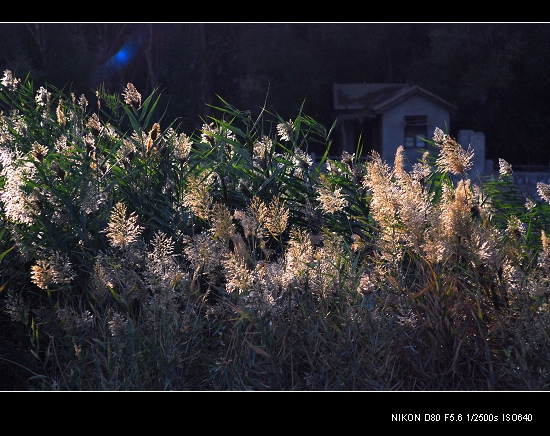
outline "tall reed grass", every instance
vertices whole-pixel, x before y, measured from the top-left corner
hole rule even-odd
[[[0,85],[0,370],[7,390],[547,390],[550,380],[549,310],[550,246],[548,237],[550,185],[538,184],[539,199],[525,198],[515,184],[511,165],[501,159],[499,177],[475,182],[469,174],[473,153],[438,128],[417,162],[406,162],[402,147],[391,164],[383,161],[375,151],[331,155],[331,132],[300,110],[289,120],[263,109],[257,118],[222,99],[198,132],[181,132],[176,120],[164,120],[157,89],[144,99],[131,82],[117,95],[100,87],[94,96],[76,95],[51,87],[35,87],[29,77],[21,81],[6,69]],[[312,146],[327,150],[317,161],[310,156]]]

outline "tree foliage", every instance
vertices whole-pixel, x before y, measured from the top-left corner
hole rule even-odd
[[[61,89],[72,88],[77,94],[96,90],[102,83],[108,91],[120,89],[130,81],[147,94],[156,88],[162,90],[163,104],[169,102],[169,118],[178,120],[186,130],[199,129],[197,119],[210,116],[209,109],[219,95],[258,114],[263,107],[277,112],[287,119],[305,100],[305,109],[323,125],[331,125],[336,117],[332,107],[332,83],[337,82],[413,82],[455,104],[459,110],[451,121],[450,133],[455,135],[460,128],[485,132],[488,158],[504,158],[514,164],[545,164],[550,160],[545,123],[550,111],[549,60],[550,24],[542,23],[307,23],[3,23],[0,27],[0,68],[12,70],[18,76],[29,75],[35,81],[49,83]]]

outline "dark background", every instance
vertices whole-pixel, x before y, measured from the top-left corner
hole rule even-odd
[[[268,109],[287,119],[295,118],[303,102],[305,113],[329,128],[335,119],[332,103],[332,83],[389,82],[414,83],[443,98],[458,107],[457,113],[451,116],[450,134],[456,137],[459,128],[484,132],[486,139],[486,157],[495,160],[500,157],[515,165],[547,165],[550,160],[550,136],[547,125],[550,118],[550,23],[264,23],[4,23],[0,24],[0,70],[10,69],[16,77],[24,79],[29,73],[36,87],[50,84],[79,96],[84,93],[90,102],[101,83],[109,92],[120,93],[128,82],[132,82],[145,98],[157,86],[162,94],[161,107],[168,107],[167,122],[180,119],[182,130],[189,134],[202,126],[203,120],[214,113],[207,105],[220,105],[218,95],[239,109],[257,114],[266,101]]]

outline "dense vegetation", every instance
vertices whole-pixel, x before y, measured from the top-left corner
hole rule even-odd
[[[373,152],[330,157],[331,131],[299,109],[291,120],[266,109],[257,118],[221,98],[198,132],[184,132],[175,120],[166,119],[159,90],[153,90],[145,99],[130,81],[119,94],[99,88],[94,96],[67,94],[52,86],[36,87],[28,77],[22,81],[6,69],[0,85],[0,370],[3,390],[547,390],[550,382],[549,300],[550,242],[546,233],[550,220],[550,184],[538,183],[539,199],[527,198],[515,187],[511,164],[501,159],[499,178],[475,182],[468,177],[473,152],[437,128],[417,162],[406,162],[401,147],[390,165]],[[327,151],[317,162],[310,159],[309,148],[318,143]]]

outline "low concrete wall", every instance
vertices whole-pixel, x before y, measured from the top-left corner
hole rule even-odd
[[[541,172],[537,172],[513,171],[513,176],[521,191],[526,195],[530,196],[536,200],[541,200],[536,188],[537,182],[550,183],[550,171]]]
[[[537,201],[541,200],[536,187],[537,183],[540,182],[550,184],[550,169],[546,171],[515,171],[512,167],[513,171],[513,178],[518,187],[525,196],[528,196]],[[494,178],[495,180],[499,178],[499,174],[498,169],[489,174],[489,177]]]

